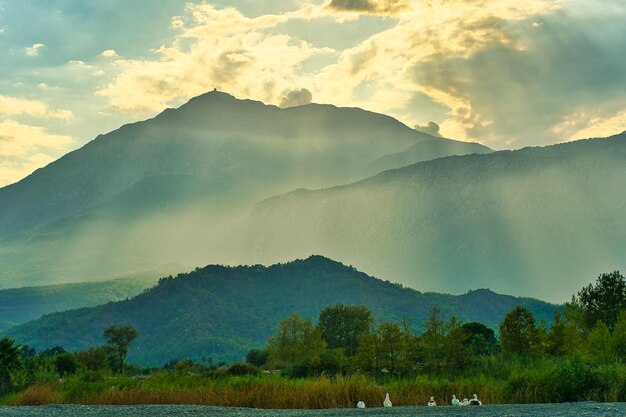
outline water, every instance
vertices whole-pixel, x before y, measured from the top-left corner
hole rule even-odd
[[[0,417],[180,417],[219,417],[223,416],[242,417],[333,417],[356,416],[378,417],[383,416],[448,416],[517,417],[560,417],[564,416],[585,417],[626,417],[626,403],[605,403],[585,402],[583,403],[548,404],[514,405],[488,405],[480,407],[396,407],[389,409],[378,408],[358,409],[294,410],[270,410],[181,405],[97,406],[55,405],[36,407],[0,407]]]

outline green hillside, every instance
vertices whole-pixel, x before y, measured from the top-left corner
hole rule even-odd
[[[261,265],[233,267],[211,265],[189,273],[162,279],[158,285],[129,300],[110,303],[100,306],[47,315],[35,321],[16,327],[5,333],[18,341],[42,349],[58,344],[72,350],[103,343],[102,334],[104,329],[112,324],[130,324],[139,330],[140,335],[129,356],[129,361],[149,365],[162,365],[169,360],[187,357],[196,360],[209,357],[219,360],[238,360],[251,348],[263,346],[281,319],[294,313],[315,318],[323,307],[337,303],[366,305],[381,320],[399,321],[404,317],[410,318],[418,330],[432,307],[438,304],[446,314],[454,314],[464,321],[480,321],[495,329],[506,313],[519,303],[531,309],[539,320],[549,321],[557,306],[532,299],[525,299],[496,294],[488,290],[473,291],[459,296],[420,292],[371,277],[353,268],[320,256],[312,256],[307,259],[266,267]]]
[[[136,295],[156,282],[157,274],[148,274],[142,276],[95,282],[53,285],[36,287],[28,287],[0,290],[0,332],[13,326],[33,320],[45,314],[79,308],[99,305],[111,301],[119,301]]]

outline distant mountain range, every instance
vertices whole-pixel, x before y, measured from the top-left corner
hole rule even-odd
[[[230,247],[233,231],[255,203],[268,197],[302,187],[326,187],[358,180],[383,169],[449,155],[491,152],[486,146],[433,137],[410,128],[391,117],[358,109],[315,104],[284,109],[250,100],[239,100],[223,92],[211,92],[195,98],[177,109],[168,109],[152,119],[127,125],[97,138],[17,183],[0,189],[0,271],[0,288],[100,279],[168,268],[176,264],[182,269],[213,262],[234,262],[246,257],[237,247]]]
[[[384,172],[368,179],[348,185],[314,191],[302,189],[261,202],[250,218],[243,241],[259,260],[275,262],[321,253],[412,287],[448,292],[488,286],[498,291],[537,296],[552,300],[565,300],[601,273],[626,267],[626,132],[609,138],[585,140],[545,147],[438,159]]]
[[[210,265],[190,273],[162,279],[158,285],[128,300],[47,315],[37,320],[16,327],[4,333],[40,350],[57,344],[72,350],[103,343],[102,332],[111,324],[129,324],[137,328],[140,334],[129,355],[129,361],[142,364],[160,366],[172,359],[192,358],[196,360],[211,357],[215,360],[239,360],[252,347],[262,347],[284,317],[295,313],[317,319],[320,310],[326,306],[341,303],[349,305],[362,304],[371,309],[375,317],[382,320],[398,321],[406,316],[419,330],[433,306],[439,305],[446,315],[454,314],[463,321],[480,321],[496,329],[506,313],[517,305],[524,305],[532,311],[538,320],[550,321],[557,306],[533,299],[501,295],[488,290],[476,290],[460,296],[420,292],[371,277],[353,268],[320,256],[312,256],[307,259],[265,267],[260,265],[233,267]]]
[[[38,318],[45,314],[84,307],[91,307],[113,301],[117,301],[132,297],[140,293],[145,289],[155,285],[159,276],[148,274],[140,276],[103,281],[18,288],[0,290],[0,332],[9,328]]]

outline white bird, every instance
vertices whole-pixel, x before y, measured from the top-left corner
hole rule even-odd
[[[478,406],[482,405],[482,403],[478,398],[476,394],[474,394],[472,399],[469,402],[470,405],[478,405]]]
[[[460,406],[460,402],[456,397],[456,395],[453,395],[452,398],[451,405],[454,406]]]
[[[437,405],[434,399],[435,398],[431,396],[429,401],[428,402],[427,406],[435,406]]]
[[[383,405],[385,407],[392,407],[392,404],[389,397],[389,393],[386,393],[385,400],[384,398]]]
[[[460,406],[468,406],[469,404],[469,400],[466,398],[465,398],[460,402]]]
[[[358,401],[358,404],[357,402],[356,408],[362,409],[366,408],[365,403],[362,401]]]

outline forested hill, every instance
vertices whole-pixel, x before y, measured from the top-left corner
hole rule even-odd
[[[38,318],[45,314],[83,307],[88,307],[100,305],[110,301],[119,301],[137,295],[157,281],[159,275],[148,273],[144,275],[92,282],[49,285],[45,286],[16,288],[0,290],[0,331]]]
[[[519,304],[526,306],[541,320],[550,321],[554,310],[559,307],[541,301],[496,294],[488,290],[477,290],[458,296],[420,292],[369,276],[353,268],[320,256],[312,256],[307,259],[265,267],[260,265],[233,267],[211,265],[189,273],[162,279],[158,285],[131,299],[100,306],[47,315],[40,319],[14,328],[6,333],[20,342],[41,349],[56,345],[75,350],[103,343],[102,334],[105,328],[112,324],[130,324],[139,330],[140,335],[129,356],[129,361],[149,365],[162,365],[171,359],[212,357],[217,360],[238,360],[251,348],[262,346],[275,330],[280,320],[295,313],[316,319],[320,310],[326,306],[338,303],[349,305],[362,304],[371,309],[375,317],[383,320],[398,321],[405,317],[409,318],[419,330],[431,308],[438,304],[446,314],[454,314],[463,321],[480,321],[496,329],[506,313]]]

